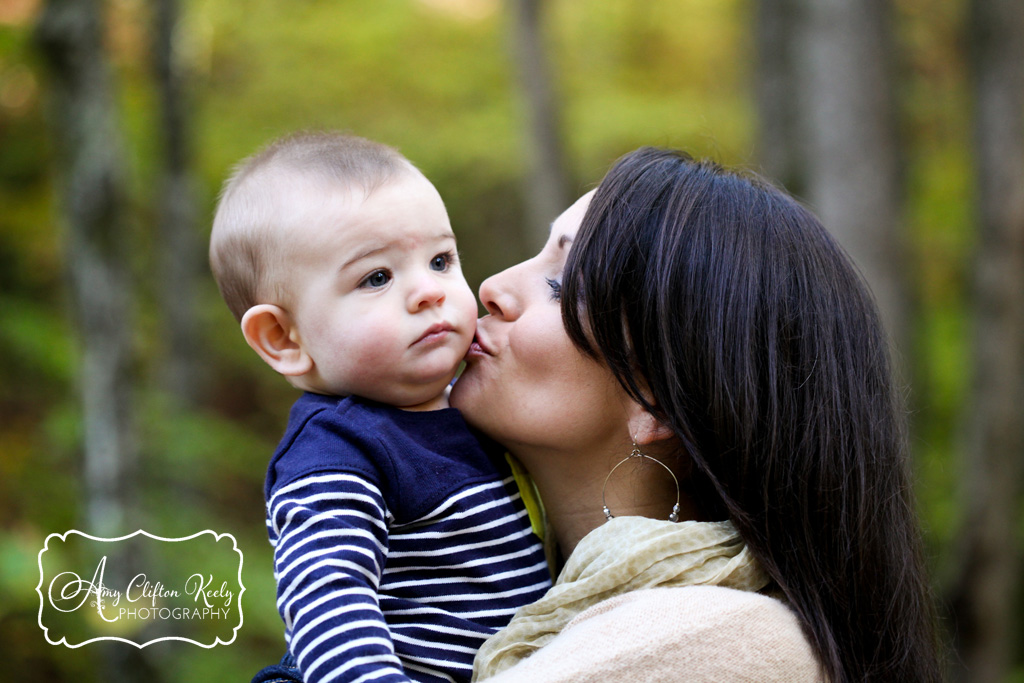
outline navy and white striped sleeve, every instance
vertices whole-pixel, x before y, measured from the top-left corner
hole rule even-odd
[[[333,472],[306,476],[276,491],[268,503],[268,528],[274,548],[275,572],[278,588],[277,607],[285,623],[290,648],[307,683],[409,682],[395,653],[389,631],[379,607],[377,594],[388,547],[387,512],[379,489],[357,475]]]

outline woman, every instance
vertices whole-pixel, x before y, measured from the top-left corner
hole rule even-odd
[[[524,610],[477,655],[477,675],[497,681],[680,680],[939,681],[939,667],[908,477],[901,413],[891,380],[886,341],[874,304],[847,257],[810,213],[775,188],[669,151],[641,149],[621,159],[592,194],[581,199],[555,222],[541,254],[485,281],[479,293],[487,311],[451,399],[471,423],[509,448],[531,471],[566,567],[548,596]]]

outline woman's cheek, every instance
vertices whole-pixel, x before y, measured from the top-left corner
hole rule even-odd
[[[470,364],[455,383],[450,394],[450,402],[452,406],[460,410],[468,421],[476,427],[483,429],[487,428],[487,422],[484,417],[491,403],[495,401],[497,392],[501,387],[501,383],[487,380],[491,369],[484,366],[489,361],[481,360]]]
[[[518,407],[529,400],[516,389],[523,385],[506,381],[505,373],[494,373],[495,368],[477,365],[468,367],[463,375],[455,384],[449,397],[451,406],[458,409],[468,423],[497,441],[506,445],[513,444],[520,429],[517,417]]]
[[[548,377],[551,369],[556,370],[564,367],[566,361],[571,362],[572,358],[567,358],[567,351],[572,352],[571,343],[562,326],[561,318],[557,308],[553,306],[556,315],[547,314],[530,320],[520,320],[510,334],[509,349],[517,363],[520,373],[527,376],[543,375]]]

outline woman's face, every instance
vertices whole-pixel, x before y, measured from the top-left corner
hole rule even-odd
[[[451,404],[461,410],[468,421],[521,457],[532,448],[587,448],[587,443],[608,443],[610,435],[621,436],[626,429],[625,395],[606,367],[581,353],[570,341],[563,327],[558,296],[565,260],[592,194],[588,192],[553,223],[550,237],[540,254],[489,278],[480,286],[480,298],[488,313],[478,321],[477,336],[467,355],[467,367],[451,391]]]

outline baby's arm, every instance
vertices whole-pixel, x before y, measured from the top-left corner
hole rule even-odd
[[[302,478],[276,491],[268,504],[268,522],[275,549],[275,574],[278,586],[278,609],[291,633],[290,648],[307,683],[326,683],[330,681],[355,681],[364,677],[386,683],[408,683],[378,604],[377,592],[387,550],[387,529],[383,499],[377,488],[359,476],[337,472],[321,472]]]

